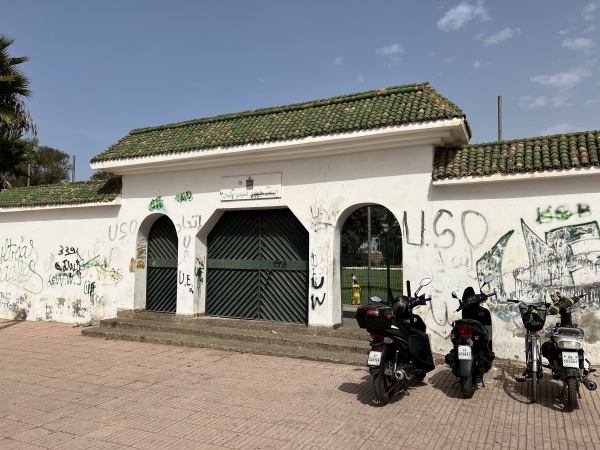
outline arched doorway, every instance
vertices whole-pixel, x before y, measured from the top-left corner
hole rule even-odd
[[[206,314],[211,315],[260,320],[297,323],[308,323],[308,232],[289,209],[271,210],[226,211],[209,234],[207,240],[208,248],[206,282]]]
[[[175,313],[177,301],[177,274],[178,246],[177,231],[172,221],[166,216],[161,216],[151,227],[148,237],[146,299],[146,310],[156,312]]]
[[[370,296],[376,296],[388,301],[388,292],[395,297],[401,294],[403,290],[402,251],[402,236],[400,223],[390,210],[380,205],[372,205],[359,208],[352,213],[346,220],[342,228],[340,240],[341,246],[341,281],[342,303],[351,305],[358,297],[358,292],[362,304],[368,303]]]

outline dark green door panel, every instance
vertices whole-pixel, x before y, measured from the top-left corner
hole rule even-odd
[[[167,216],[162,216],[153,225],[148,235],[147,278],[146,311],[176,313],[177,282],[177,234],[175,226]]]
[[[226,211],[208,237],[207,287],[206,314],[251,319],[286,322],[307,323],[308,317],[308,233],[291,212],[287,210],[245,211]]]

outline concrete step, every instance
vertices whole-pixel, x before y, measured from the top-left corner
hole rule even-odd
[[[103,320],[96,326],[85,328],[81,335],[107,339],[126,340],[171,345],[188,346],[266,355],[296,358],[352,365],[365,366],[368,352],[370,348],[366,331],[351,325],[347,330],[322,327],[309,327],[305,325],[208,317],[185,317],[168,314],[162,314],[130,311],[125,313],[120,312],[117,318]]]

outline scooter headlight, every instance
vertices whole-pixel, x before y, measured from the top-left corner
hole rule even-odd
[[[583,344],[581,341],[567,340],[562,340],[558,342],[558,347],[561,349],[578,350],[582,348],[583,348]]]

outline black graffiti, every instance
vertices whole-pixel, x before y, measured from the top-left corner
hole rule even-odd
[[[192,293],[194,292],[193,288],[192,277],[188,274],[186,274],[181,271],[179,271],[178,276],[178,280],[179,284],[184,286],[185,287],[189,288],[189,292]]]
[[[437,228],[437,224],[441,217],[445,214],[449,215],[451,219],[454,215],[449,211],[444,209],[440,209],[436,214],[433,224],[434,233],[438,238],[442,236],[447,234],[450,236],[451,242],[447,245],[440,245],[436,243],[435,247],[446,249],[451,247],[455,244],[456,237],[455,233],[449,229],[445,229],[441,231],[443,232],[438,233]]]
[[[286,268],[287,266],[287,261],[285,260],[276,260],[278,261],[273,261],[273,267],[278,268]]]
[[[311,295],[311,304],[313,311],[318,303],[318,305],[323,305],[323,302],[324,304],[326,294],[324,293],[322,298],[320,301],[319,298],[317,296],[313,295]]]
[[[421,211],[421,224],[420,243],[414,243],[410,242],[410,236],[408,224],[408,215],[406,211],[404,211],[403,220],[403,225],[406,238],[406,244],[413,245],[422,247],[424,244],[425,220],[425,215],[424,211]]]
[[[487,237],[489,230],[489,225],[486,217],[482,214],[474,210],[464,210],[461,215],[461,230],[465,240],[473,249],[479,248],[483,243]],[[444,217],[451,219],[455,216],[451,211],[444,209],[440,209],[436,214],[433,221],[433,231],[436,238],[445,238],[446,243],[435,243],[435,248],[447,249],[453,247],[456,242],[456,232],[449,228],[438,229],[440,220]],[[468,217],[474,217],[482,222],[484,230],[476,242],[474,242],[473,233],[467,229],[467,223]],[[406,228],[406,220],[407,213],[405,211],[404,216],[404,223]],[[424,220],[422,217],[422,230],[424,230]],[[408,243],[408,229],[406,229],[407,241]]]
[[[480,213],[476,211],[472,210],[467,210],[462,213],[461,220],[462,229],[464,236],[466,240],[473,249],[478,248],[483,243],[487,236],[489,230],[489,226],[486,218]],[[471,214],[481,218],[485,225],[485,232],[479,242],[475,244],[472,242],[466,229],[466,219],[468,214]]]
[[[312,285],[314,289],[319,289],[323,286],[324,282],[324,278],[322,275],[320,283],[318,285],[315,281],[315,279],[313,276],[311,279]]]

